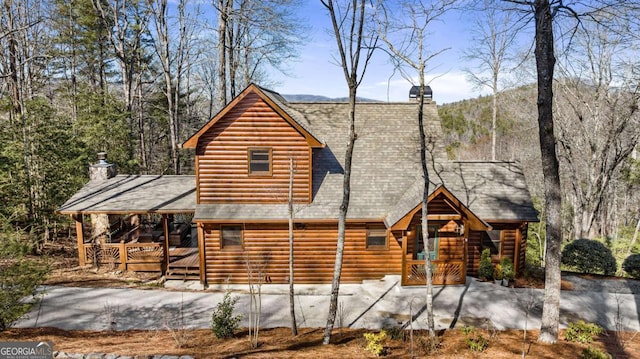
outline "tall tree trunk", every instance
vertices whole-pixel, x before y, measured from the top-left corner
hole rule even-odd
[[[561,199],[560,188],[559,165],[556,150],[553,116],[553,92],[552,87],[555,62],[553,31],[553,17],[548,0],[536,0],[534,5],[536,34],[535,53],[538,78],[538,94],[537,98],[539,133],[544,182],[546,222],[546,242],[547,246],[545,276],[545,290],[540,335],[538,341],[546,343],[556,343],[558,338],[561,275],[560,266],[560,253],[562,237]]]
[[[170,155],[170,160],[173,167],[174,174],[180,174],[179,161],[177,131],[177,110],[178,92],[173,88],[171,69],[171,64],[169,42],[169,35],[167,15],[167,0],[158,0],[157,5],[155,17],[156,31],[159,44],[156,45],[156,49],[161,61],[165,83],[165,94],[167,101],[167,110],[169,126],[170,146],[171,146]],[[176,93],[174,102],[174,90]],[[178,52],[177,56],[181,56]]]
[[[139,146],[141,163],[142,165],[143,173],[148,173],[149,165],[147,155],[146,138],[145,133],[143,103],[142,78],[141,80],[142,74],[139,74],[136,78],[137,103],[136,110],[137,121],[138,129],[138,133],[140,144]]]
[[[294,176],[294,168],[293,157],[290,157],[289,162],[289,183],[288,206],[288,216],[289,224],[288,222],[289,236],[289,289],[290,311],[290,315],[292,334],[297,337],[298,333],[295,311],[294,273],[294,212],[293,208],[294,202],[293,194]]]
[[[323,339],[323,344],[329,344],[332,330],[335,322],[338,305],[338,299],[345,242],[346,226],[346,219],[348,211],[350,196],[350,182],[353,151],[356,139],[355,124],[356,87],[350,86],[349,93],[349,115],[348,138],[347,147],[345,153],[345,159],[343,183],[343,196],[339,211],[338,226],[338,234],[335,261],[331,290],[331,295],[329,313]]]
[[[240,25],[242,14],[234,15],[233,0],[228,0],[228,24],[226,28],[227,30],[227,49],[228,71],[230,98],[235,98],[236,94],[236,90],[237,62],[235,54],[236,50],[239,46],[236,42],[238,41],[236,38],[237,29]]]
[[[626,253],[625,258],[629,256],[638,238],[638,235],[640,231],[640,216],[636,225],[632,239],[627,249]]]
[[[9,48],[9,72],[10,88],[12,100],[12,111],[16,119],[16,122],[21,124],[22,130],[23,154],[23,162],[25,177],[25,184],[28,196],[27,199],[28,219],[31,221],[35,219],[34,201],[32,185],[30,161],[30,146],[27,126],[22,99],[20,85],[20,79],[18,62],[18,43],[15,37],[15,33],[16,29],[14,19],[14,12],[12,8],[12,0],[4,0],[4,6],[8,21],[7,27]]]
[[[228,2],[231,0],[218,0],[218,7],[219,14],[218,21],[218,68],[219,94],[219,106],[224,107],[227,103],[227,86],[226,88],[227,81],[226,77],[227,69],[226,65],[227,61],[226,54],[227,53],[226,46],[228,19]]]
[[[423,193],[421,205],[422,209],[421,221],[423,246],[426,252],[425,259],[426,289],[426,297],[427,325],[430,337],[435,337],[435,328],[433,310],[433,277],[430,253],[432,250],[429,240],[428,227],[428,207],[429,185],[429,174],[426,155],[427,150],[426,141],[426,136],[423,121],[424,97],[425,88],[424,67],[421,62],[419,73],[420,85],[418,103],[418,122],[420,141],[420,154],[421,166],[424,180],[423,185]]]
[[[329,12],[340,58],[340,62],[349,91],[349,106],[347,144],[345,152],[342,201],[339,209],[338,224],[338,233],[329,311],[322,344],[326,345],[330,343],[332,329],[334,325],[338,307],[338,299],[346,232],[346,220],[348,212],[350,196],[351,173],[353,150],[357,136],[355,126],[355,117],[357,93],[357,89],[363,77],[373,50],[376,46],[375,41],[371,44],[363,45],[364,39],[364,30],[366,0],[352,0],[350,5],[342,12],[336,10],[332,0],[320,0]],[[367,50],[363,61],[360,57],[363,47]],[[362,64],[361,74],[359,68]],[[349,43],[343,43],[343,39]]]
[[[491,158],[492,162],[496,160],[497,132],[497,102],[498,90],[497,75],[498,74],[494,73],[492,87],[493,94],[492,103],[492,124],[491,131],[492,141]]]

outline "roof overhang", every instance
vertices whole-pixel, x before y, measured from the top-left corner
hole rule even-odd
[[[461,217],[467,220],[470,229],[482,231],[490,230],[492,227],[486,222],[481,219],[466,206],[443,185],[439,185],[427,198],[428,203],[438,196],[441,195],[445,196],[447,203],[461,215]],[[406,230],[409,226],[415,214],[422,210],[422,204],[418,203],[413,209],[408,212],[389,228],[392,230]]]
[[[322,142],[300,124],[281,107],[277,104],[258,86],[252,83],[246,89],[232,101],[228,104],[197,132],[179,146],[182,148],[196,148],[199,138],[211,128],[250,93],[255,93],[288,123],[302,135],[306,140],[309,146],[313,148],[321,148],[325,146]]]
[[[73,215],[86,214],[139,214],[156,213],[161,214],[194,213],[196,204],[195,191],[195,176],[185,175],[119,175],[109,179],[90,181],[58,209],[56,213]]]

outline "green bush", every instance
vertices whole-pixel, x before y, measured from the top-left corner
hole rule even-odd
[[[569,326],[565,333],[565,340],[582,343],[589,343],[593,341],[594,336],[601,334],[603,332],[603,328],[593,323],[587,323],[581,320],[569,323]]]
[[[583,273],[613,275],[617,269],[617,264],[615,259],[612,254],[610,249],[598,241],[586,239],[579,239],[571,242],[562,250],[562,263],[571,269]]]
[[[481,334],[483,333],[478,333],[473,326],[462,326],[461,330],[465,337],[465,342],[470,350],[474,352],[482,352],[488,348],[489,343],[487,339]]]
[[[487,349],[489,344],[487,339],[482,336],[482,334],[478,334],[475,336],[466,338],[465,341],[469,349],[474,352],[482,352]]]
[[[639,279],[640,279],[640,254],[632,254],[625,259],[622,265],[622,267],[628,275],[634,278]]]
[[[491,260],[490,250],[487,248],[482,251],[481,257],[480,261],[478,274],[480,279],[486,280],[491,278],[493,274],[493,268]]]
[[[383,328],[383,329],[392,340],[403,340],[403,342],[406,338],[405,330],[398,326],[391,326]]]
[[[503,278],[507,280],[513,280],[515,277],[514,265],[511,259],[507,257],[502,257],[500,265],[501,265]]]
[[[611,359],[612,357],[611,355],[597,348],[592,347],[588,347],[583,349],[582,354],[582,358],[585,359]]]
[[[382,342],[387,338],[387,334],[385,330],[381,330],[378,334],[374,333],[364,333],[364,337],[367,342],[366,349],[375,355],[380,356],[385,355],[387,349],[383,346]]]
[[[41,297],[42,293],[37,291],[38,287],[44,280],[49,270],[48,265],[42,260],[23,259],[24,255],[33,251],[31,245],[33,237],[30,233],[15,228],[7,217],[0,215],[0,332],[10,327],[26,314]]]
[[[233,337],[234,333],[238,328],[241,319],[241,315],[233,315],[238,298],[239,297],[231,297],[231,292],[226,292],[222,302],[218,303],[212,315],[211,329],[217,338],[228,338]]]
[[[41,262],[30,260],[21,260],[7,265],[0,266],[0,331],[4,331],[13,325],[24,315],[29,312],[35,303],[40,299],[41,293],[37,292],[38,287],[44,280],[48,271],[48,267]]]

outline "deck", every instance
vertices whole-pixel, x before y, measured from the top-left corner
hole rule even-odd
[[[167,279],[200,280],[199,257],[198,248],[188,247],[180,247],[176,248],[170,248],[169,253],[169,266],[167,270],[166,277]]]

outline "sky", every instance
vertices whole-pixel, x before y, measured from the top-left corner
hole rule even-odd
[[[332,33],[328,33],[331,25],[328,13],[319,1],[305,0],[299,14],[307,23],[310,28],[309,40],[300,50],[300,57],[289,64],[287,74],[272,72],[270,77],[278,83],[272,89],[282,94],[306,94],[327,96],[332,98],[348,96],[347,87],[342,70],[337,64],[337,45]],[[474,88],[464,71],[466,61],[462,59],[465,48],[470,40],[468,20],[452,13],[448,15],[440,22],[434,24],[428,45],[431,51],[437,51],[448,48],[431,62],[426,75],[427,82],[432,87],[434,101],[439,104],[449,103],[488,94],[488,89]],[[374,55],[365,75],[363,82],[358,89],[358,96],[381,101],[407,101],[411,84],[398,73],[394,73],[394,66],[389,62],[387,53],[378,50]]]

